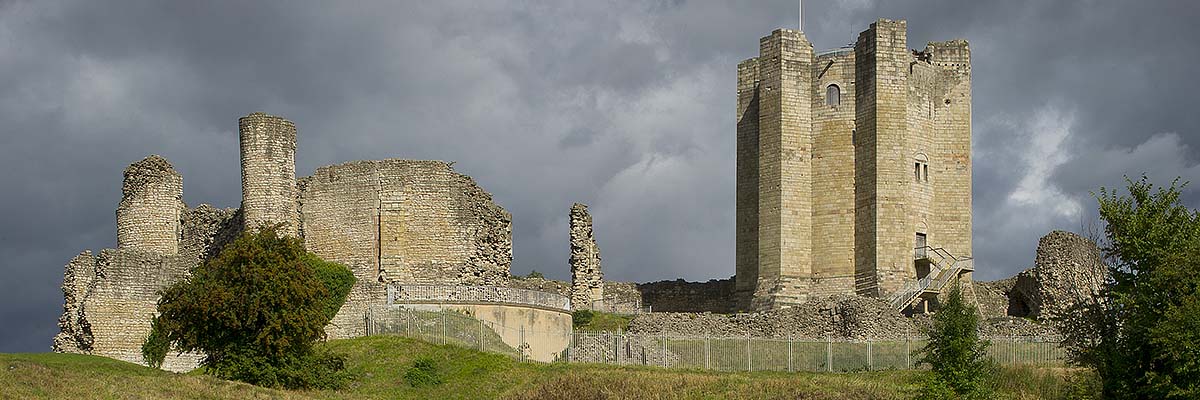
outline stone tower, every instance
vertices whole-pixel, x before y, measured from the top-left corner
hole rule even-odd
[[[802,31],[778,30],[760,40],[759,56],[738,64],[736,290],[742,309],[778,308],[801,302],[813,295],[852,294],[885,298],[922,275],[913,256],[919,243],[942,248],[958,256],[971,255],[970,78],[969,51],[965,40],[931,43],[922,52],[907,49],[905,21],[880,20],[861,33],[855,46],[814,53]]]
[[[571,298],[573,309],[590,309],[600,305],[604,295],[604,284],[600,261],[600,253],[593,234],[592,219],[585,204],[574,203],[570,212],[570,238],[571,250],[570,263],[572,274]]]
[[[264,113],[256,112],[239,119],[242,196],[242,209],[246,228],[256,228],[264,225],[283,224],[280,233],[294,236],[298,235],[299,223],[295,169],[296,127],[291,121]]]
[[[174,169],[169,161],[157,155],[152,155],[130,165],[124,172],[123,195],[116,211],[118,248],[147,251],[169,256],[177,254],[180,231],[180,220],[184,205],[182,201],[182,177]]]

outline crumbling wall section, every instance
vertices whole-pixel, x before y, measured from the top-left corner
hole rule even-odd
[[[122,199],[116,211],[118,248],[153,252],[165,255],[177,255],[180,230],[180,217],[184,206],[182,200],[183,181],[181,175],[176,172],[170,162],[158,155],[152,155],[130,165],[124,172]]]
[[[705,313],[655,313],[642,314],[632,320],[629,327],[630,333],[698,336],[767,337],[785,339],[801,339],[822,340],[827,338],[840,339],[896,339],[919,333],[912,320],[897,312],[885,301],[872,298],[853,296],[833,296],[812,299],[790,308],[728,315]]]
[[[586,205],[579,203],[574,203],[570,210],[569,223],[570,242],[571,252],[569,262],[572,274],[572,283],[571,296],[572,306],[576,309],[591,309],[604,300],[604,283],[601,268],[600,252],[595,240],[593,231],[592,220]]]
[[[197,265],[202,262],[216,256],[225,245],[233,241],[243,229],[242,216],[240,210],[230,208],[220,209],[207,204],[202,204],[195,208],[186,210],[183,214],[181,220],[181,236],[179,244],[179,255],[186,260],[190,260]]]
[[[734,295],[734,278],[721,280],[710,280],[706,282],[688,282],[681,279],[638,284],[637,289],[641,294],[642,302],[656,312],[697,312],[730,313],[735,312],[737,307]]]
[[[306,248],[325,259],[347,265],[358,279],[345,304],[327,330],[331,337],[352,337],[364,334],[362,320],[369,305],[386,302],[385,282],[421,284],[502,285],[507,283],[511,261],[511,216],[469,178],[454,171],[448,163],[440,161],[383,160],[379,161],[358,161],[320,168],[311,176],[298,180],[300,206]]]
[[[141,345],[150,332],[150,322],[155,313],[160,290],[185,277],[193,263],[181,256],[166,256],[152,252],[127,249],[105,249],[94,257],[87,250],[70,261],[64,273],[64,312],[60,319],[60,333],[54,338],[53,351],[99,355],[144,365],[141,352]],[[202,357],[197,354],[182,354],[168,353],[162,368],[174,371],[186,371],[194,368]]]
[[[1053,231],[1039,240],[1034,267],[1019,274],[1009,296],[1010,302],[1027,307],[1028,315],[1014,315],[1033,317],[1046,321],[1053,320],[1063,315],[1071,307],[1081,301],[1085,301],[1098,296],[1101,286],[1107,279],[1107,268],[1104,264],[1099,250],[1095,243],[1088,239],[1073,233],[1064,231]]]

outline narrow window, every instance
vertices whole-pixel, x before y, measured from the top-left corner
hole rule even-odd
[[[840,105],[840,89],[837,85],[833,84],[827,86],[826,100],[826,104],[830,106],[836,106]]]
[[[921,163],[917,161],[914,165],[914,177],[917,182],[921,182]]]
[[[928,164],[924,164],[923,166],[922,164],[923,172],[923,180],[926,182],[928,182]]]

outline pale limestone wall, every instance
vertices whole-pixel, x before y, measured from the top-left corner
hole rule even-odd
[[[569,219],[569,232],[571,249],[569,263],[572,274],[571,301],[574,309],[589,309],[602,306],[605,288],[601,266],[600,252],[595,240],[592,223],[592,218],[585,204],[575,203],[570,210]]]
[[[122,199],[116,211],[118,248],[145,251],[166,255],[173,255],[179,252],[180,215],[185,206],[182,201],[183,179],[173,168],[170,162],[157,155],[152,155],[130,165],[124,172]]]
[[[945,248],[958,257],[971,256],[970,96],[969,55],[966,41],[934,42],[919,52],[908,50],[905,21],[879,20],[861,34],[853,49],[839,49],[814,55],[803,33],[779,30],[760,40],[760,55],[738,64],[736,284],[735,295],[738,309],[776,308],[802,302],[807,296],[855,293],[868,296],[886,296],[917,277],[912,255],[918,232],[926,235],[927,245]],[[837,105],[827,104],[827,87],[837,85],[842,100]]]
[[[855,211],[854,196],[855,152],[853,140],[855,125],[855,63],[853,49],[840,49],[818,55],[813,66],[814,82],[812,104],[814,138],[813,149],[813,174],[812,265],[813,270],[810,294],[823,296],[854,293],[854,223]],[[836,105],[828,105],[828,89],[832,84],[840,90],[840,102]]]
[[[54,339],[53,351],[98,355],[144,365],[141,353],[141,345],[150,332],[150,320],[156,313],[158,291],[186,276],[193,262],[179,256],[165,256],[157,253],[126,249],[105,249],[94,258],[89,250],[72,259],[65,270],[63,288],[65,301],[63,314],[59,321],[60,332]],[[162,368],[174,371],[186,371],[194,368],[202,357],[197,354],[184,354],[168,353]]]
[[[757,308],[782,306],[803,301],[812,271],[812,164],[811,84],[812,46],[800,31],[778,30],[760,40],[759,74],[760,78],[759,129],[759,238],[758,242],[759,272],[752,306]]]
[[[352,337],[364,334],[362,321],[368,305],[385,303],[386,291],[380,282],[456,284],[471,285],[503,285],[507,280],[511,263],[511,217],[468,177],[454,172],[447,163],[438,161],[384,160],[352,162],[319,168],[313,176],[300,179],[300,205],[306,249],[326,259],[347,265],[358,279],[347,300],[327,331],[333,337]]]
[[[752,58],[737,64],[737,82],[736,191],[735,256],[735,269],[736,295],[739,309],[749,309],[751,299],[755,291],[759,270],[759,155],[759,65],[758,58]]]
[[[297,196],[295,173],[296,128],[291,121],[257,111],[239,119],[239,130],[242,188],[242,207],[246,228],[257,228],[263,225],[283,224],[280,233],[297,236],[300,225],[296,202]]]

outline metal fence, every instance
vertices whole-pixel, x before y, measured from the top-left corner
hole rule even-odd
[[[557,358],[557,362],[596,363],[620,365],[641,365],[723,371],[821,371],[836,372],[919,368],[915,352],[926,344],[924,337],[881,340],[854,340],[801,338],[787,339],[754,337],[700,336],[575,331],[566,333],[571,338]],[[454,311],[420,311],[394,307],[371,308],[366,317],[368,335],[393,334],[417,338],[438,344],[453,344],[512,356],[523,360],[527,359],[529,346],[525,337],[537,333],[520,326],[505,326],[482,321]],[[1056,337],[989,337],[988,355],[999,364],[1064,365],[1065,353]]]

